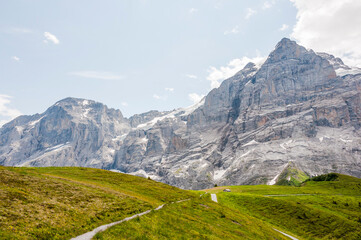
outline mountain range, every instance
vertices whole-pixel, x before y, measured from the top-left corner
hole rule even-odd
[[[107,169],[146,177],[186,189],[202,189],[217,185],[261,184],[274,184],[283,177],[296,179],[300,173],[311,176],[332,172],[336,172],[361,177],[361,69],[348,67],[340,59],[326,53],[316,53],[303,47],[285,37],[279,42],[263,64],[258,66],[253,63],[249,63],[231,78],[225,80],[219,87],[212,90],[198,103],[190,107],[163,112],[152,111],[125,118],[119,110],[111,109],[104,105],[95,101],[75,98],[67,98],[57,102],[43,113],[30,116],[21,116],[0,127],[0,165],[11,166],[80,166]]]

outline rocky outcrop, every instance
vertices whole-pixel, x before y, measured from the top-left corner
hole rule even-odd
[[[191,107],[165,112],[152,111],[142,114],[135,115],[128,119],[123,118],[119,110],[110,109],[99,103],[81,99],[66,99],[57,103],[42,114],[20,117],[0,128],[0,164],[16,166],[86,166],[113,169],[154,179],[183,188],[200,189],[215,185],[250,184],[273,184],[281,173],[289,172],[290,166],[296,166],[298,172],[312,176],[330,172],[337,172],[361,177],[361,75],[359,69],[346,66],[339,58],[323,53],[316,53],[303,47],[288,39],[282,39],[261,66],[250,63],[232,77],[224,81],[219,88],[213,90],[199,103]]]

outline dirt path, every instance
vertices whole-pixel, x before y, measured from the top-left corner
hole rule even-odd
[[[285,233],[274,228],[273,228],[274,230],[288,237],[293,240],[298,240],[298,239],[292,236]],[[217,196],[216,194],[211,194],[211,200],[217,203],[218,203]],[[276,196],[274,195],[267,195],[270,196]]]
[[[113,226],[133,219],[141,216],[147,214],[153,210],[151,209],[146,211],[123,219],[119,221],[107,224],[96,228],[91,231],[76,237],[71,239],[72,240],[90,240],[99,232],[104,231],[109,228]],[[159,210],[163,208],[164,204],[163,204],[154,209],[155,211]],[[183,199],[185,200],[180,200],[174,203],[180,203],[185,201],[189,201],[191,199]]]
[[[91,231],[76,237],[71,239],[72,240],[90,240],[99,232],[104,231],[110,227],[133,219],[140,216],[147,214],[153,210],[148,210],[147,211],[125,218],[119,221],[104,225],[98,227]],[[155,209],[154,210],[160,210],[165,205],[161,205]]]
[[[285,233],[274,228],[273,227],[274,230],[288,237],[293,240],[298,240],[298,239],[292,236]]]

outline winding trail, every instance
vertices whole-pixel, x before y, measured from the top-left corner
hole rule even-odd
[[[274,228],[273,228],[274,230],[293,240],[300,240],[292,236],[281,231]],[[217,196],[216,194],[211,194],[211,200],[217,203],[218,203]],[[267,196],[271,196],[273,195],[269,195]]]
[[[122,220],[107,224],[100,226],[87,233],[83,234],[71,239],[72,240],[90,240],[99,232],[104,231],[109,228],[113,226],[133,219],[149,213],[153,210],[155,211],[159,210],[163,208],[165,204],[158,206],[157,208],[148,210],[123,219]],[[180,203],[185,201],[189,201],[191,199],[183,199],[185,200],[180,200],[174,203]]]
[[[273,227],[274,230],[288,237],[293,240],[300,240],[290,235],[278,230],[274,228]]]
[[[113,226],[133,219],[140,216],[147,214],[153,210],[147,210],[147,211],[125,218],[119,221],[107,224],[96,228],[91,231],[76,237],[71,239],[72,240],[90,240],[99,232],[104,231],[109,228]],[[161,205],[154,209],[155,210],[160,210],[165,205]]]

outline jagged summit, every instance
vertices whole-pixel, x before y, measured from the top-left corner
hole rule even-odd
[[[298,59],[304,55],[308,55],[310,57],[314,55],[313,51],[307,51],[304,47],[299,45],[294,41],[291,40],[287,38],[283,38],[276,46],[274,50],[269,55],[265,63],[269,63],[287,60],[292,59]]]
[[[256,67],[255,63],[251,62],[250,62],[248,63],[247,63],[243,69],[250,69]]]

